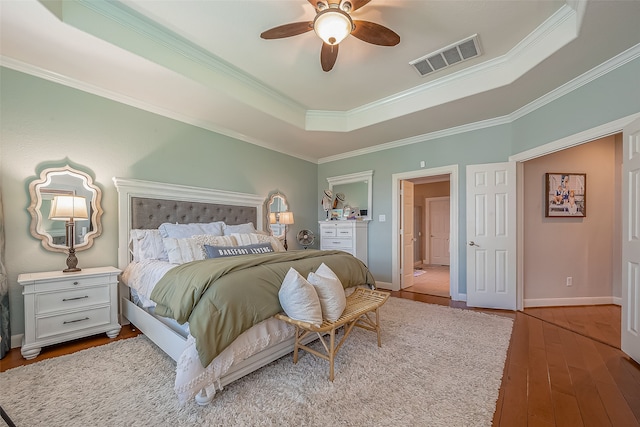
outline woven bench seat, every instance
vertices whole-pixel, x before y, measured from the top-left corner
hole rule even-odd
[[[277,314],[276,318],[296,326],[296,334],[293,357],[293,362],[298,363],[298,350],[301,349],[329,361],[329,380],[334,381],[334,360],[336,354],[355,326],[377,332],[378,346],[381,347],[380,323],[378,310],[386,301],[390,294],[382,291],[357,288],[346,300],[346,308],[340,317],[334,322],[324,321],[319,327],[307,322],[291,319],[283,313]],[[324,348],[326,353],[321,353],[301,343],[304,338],[313,333],[317,334]],[[336,330],[344,325],[344,334],[341,339],[336,345]],[[325,335],[329,334],[329,344],[325,340]]]

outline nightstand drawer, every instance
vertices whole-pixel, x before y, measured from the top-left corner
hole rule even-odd
[[[73,309],[104,304],[109,304],[110,300],[110,290],[108,285],[104,285],[83,289],[67,290],[63,292],[53,292],[36,294],[36,304],[35,309],[37,315],[55,312],[69,309]]]
[[[36,317],[36,340],[45,339],[52,336],[58,335],[110,324],[110,306],[105,307],[52,316]]]
[[[36,282],[34,288],[35,292],[43,292],[61,290],[66,290],[75,288],[107,284],[109,280],[108,277],[102,276],[95,276],[91,277],[71,277],[58,280],[51,280],[39,282]]]

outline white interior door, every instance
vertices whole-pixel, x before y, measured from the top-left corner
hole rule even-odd
[[[413,281],[414,261],[413,257],[414,251],[414,243],[415,239],[413,230],[414,222],[413,213],[414,215],[414,183],[402,179],[401,184],[401,190],[400,194],[401,202],[400,206],[402,210],[401,215],[402,220],[400,233],[401,237],[401,258],[402,262],[401,281],[401,289],[409,287],[413,285]]]
[[[448,198],[446,199],[429,201],[429,208],[430,254],[430,264],[449,265],[450,263],[450,202]]]
[[[467,305],[477,307],[508,309],[516,310],[516,166],[515,162],[467,166]]]
[[[621,349],[632,358],[640,364],[640,119],[633,122],[623,130],[623,160],[622,199],[622,284]]]

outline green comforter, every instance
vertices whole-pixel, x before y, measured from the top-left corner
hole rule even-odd
[[[345,288],[364,284],[375,285],[375,281],[366,266],[356,258],[344,252],[338,251],[300,250],[295,251],[202,260],[183,264],[168,271],[152,291],[151,298],[157,305],[155,312],[161,316],[173,318],[180,323],[189,322],[190,333],[196,338],[196,345],[201,363],[205,367],[243,332],[258,323],[282,311],[278,295],[281,284],[290,267],[294,268],[305,277],[324,263],[336,273]]]

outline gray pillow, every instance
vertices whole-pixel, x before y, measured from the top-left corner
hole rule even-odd
[[[269,243],[261,243],[259,244],[255,244],[243,246],[218,246],[204,245],[207,258],[217,258],[243,255],[247,255],[269,253],[275,252],[271,244]]]

